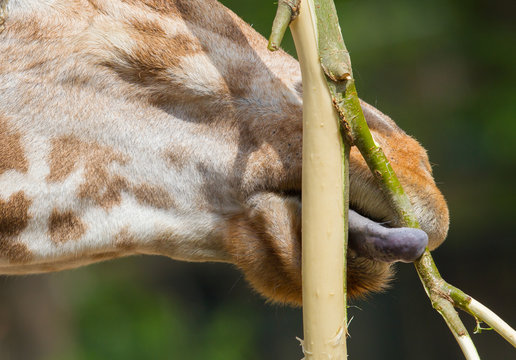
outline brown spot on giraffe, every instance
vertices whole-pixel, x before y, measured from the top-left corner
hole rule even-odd
[[[53,29],[42,28],[40,20],[36,16],[32,16],[22,21],[17,21],[11,22],[7,28],[8,32],[16,34],[20,38],[30,41],[39,40],[44,39],[49,37],[49,33],[53,32],[48,30],[57,30]],[[47,24],[47,27],[51,26],[54,27],[54,24]]]
[[[112,58],[104,59],[104,65],[113,69],[124,79],[130,82],[140,83],[149,86],[156,86],[156,82],[167,83],[171,81],[168,72],[179,65],[180,60],[186,56],[195,54],[201,52],[201,46],[197,40],[185,34],[178,34],[172,37],[156,36],[140,32],[142,27],[148,26],[148,24],[138,23],[131,36],[133,41],[136,41],[137,45],[129,49],[125,48],[116,48]],[[129,25],[135,26],[134,22]]]
[[[149,206],[154,207],[160,209],[166,209],[171,208],[174,204],[174,202],[170,195],[165,189],[161,187],[148,184],[140,184],[142,185],[133,186],[132,190],[135,197],[140,204]]]
[[[166,0],[122,0],[127,4],[139,7],[143,4],[152,10],[160,13],[169,14],[177,14],[176,9],[172,1]]]
[[[20,242],[4,243],[0,242],[0,255],[8,259],[11,263],[16,264],[16,263],[20,264],[29,262],[32,258],[32,254],[28,248],[26,244]]]
[[[124,178],[109,171],[108,166],[113,163],[126,164],[127,158],[116,152],[112,149],[95,143],[89,143],[83,142],[72,136],[66,136],[53,141],[50,156],[50,172],[47,179],[52,182],[62,181],[74,171],[79,166],[84,166],[84,182],[79,186],[78,193],[78,197],[82,199],[90,199],[103,208],[108,209],[121,203],[121,192],[128,189],[128,183]]]
[[[134,18],[129,20],[129,24],[136,30],[140,33],[140,35],[145,37],[149,36],[158,37],[163,37],[167,36],[166,32],[161,26],[158,22],[153,21],[146,19],[138,19]]]
[[[252,64],[237,64],[239,65],[232,64],[224,68],[224,72],[223,77],[226,88],[230,95],[235,98],[240,98],[245,97],[249,95],[251,91],[251,87],[252,77],[248,75],[251,74],[256,70]]]
[[[166,9],[175,14],[179,14],[182,18],[193,24],[210,31],[220,36],[231,40],[240,46],[249,46],[243,30],[247,27],[247,24],[232,12],[217,1],[209,0],[177,0],[169,3],[174,6]]]
[[[180,17],[189,24],[196,25],[198,29],[187,25],[194,34],[194,37],[182,34],[177,37],[164,37],[162,28],[154,22],[138,20],[131,20],[129,23],[136,32],[132,38],[137,40],[139,44],[137,48],[141,50],[141,54],[135,54],[135,57],[150,59],[158,59],[167,61],[170,67],[170,61],[176,64],[178,58],[185,55],[184,49],[190,49],[192,44],[199,45],[203,42],[202,35],[196,33],[200,29],[211,32],[236,43],[241,46],[250,46],[244,34],[247,24],[217,1],[203,0],[201,7],[198,0],[177,0],[173,1],[155,0],[123,0],[128,4],[140,8],[142,4],[150,10],[168,17],[172,14],[174,18]],[[204,51],[208,50],[205,46],[200,46],[195,50],[199,51],[202,47]],[[162,52],[162,54],[154,53],[156,51]],[[168,42],[168,46],[163,45]]]
[[[47,178],[48,181],[53,182],[63,181],[67,177],[74,171],[84,147],[78,139],[72,136],[68,136],[52,140],[49,163],[50,167],[50,172]]]
[[[79,188],[78,197],[84,199],[91,199],[98,205],[105,209],[109,209],[120,204],[122,199],[121,193],[128,188],[128,183],[123,177],[115,175],[113,176],[109,174],[107,170],[94,164],[90,164],[86,170],[86,180]]]
[[[57,244],[79,239],[85,232],[86,227],[82,221],[71,211],[69,210],[62,212],[54,208],[49,219],[49,233],[52,241]]]
[[[31,260],[31,254],[26,245],[20,242],[17,237],[27,226],[30,216],[28,211],[32,201],[26,197],[24,193],[20,191],[14,194],[6,201],[0,200],[0,256],[7,258],[13,263],[22,263]]]
[[[132,250],[136,248],[137,240],[134,236],[130,234],[128,230],[125,227],[123,230],[118,233],[115,237],[115,239],[114,244],[117,249],[119,249],[127,251]]]
[[[32,201],[25,196],[24,192],[20,191],[12,195],[7,201],[2,201],[0,198],[0,235],[12,237],[20,234],[26,227],[30,218],[28,211],[31,202]]]
[[[184,168],[187,164],[189,160],[189,150],[184,147],[177,145],[172,145],[170,149],[165,152],[164,157],[166,159],[167,165],[175,168],[180,170]]]
[[[24,173],[28,172],[28,163],[21,144],[21,135],[19,132],[11,130],[6,119],[0,116],[0,175],[6,171],[11,170],[15,170]]]
[[[247,39],[247,25],[233,13],[215,1],[180,0],[172,1],[143,1],[125,0],[128,5],[138,8],[139,12],[147,10],[155,13],[146,17],[136,18],[131,14],[127,18],[113,24],[113,28],[105,29],[101,27],[94,32],[93,42],[100,46],[96,55],[99,65],[112,69],[124,80],[130,84],[145,85],[139,88],[139,99],[144,97],[154,106],[165,106],[175,102],[193,101],[191,89],[182,77],[175,76],[175,72],[182,73],[181,61],[192,55],[201,53],[211,58],[211,53],[214,49],[213,43],[225,42],[222,46],[250,46]],[[244,65],[240,62],[233,64],[223,64],[215,65],[223,79],[219,86],[210,89],[213,93],[220,92],[212,95],[218,98],[221,94],[226,98],[246,97],[250,92],[250,77],[241,75],[256,73],[257,64]],[[168,34],[163,25],[170,22],[160,22],[164,14],[166,19],[171,15],[176,19],[181,18],[185,21],[182,25],[174,24],[175,34]],[[108,37],[98,36],[114,29],[118,32],[125,34],[125,40],[110,41]],[[201,106],[210,94],[204,93],[201,98],[195,100],[196,107]],[[213,113],[212,108],[201,112],[206,115]],[[95,2],[95,6],[104,7],[101,3]],[[220,19],[212,19],[213,15]],[[109,13],[111,9],[104,9]]]

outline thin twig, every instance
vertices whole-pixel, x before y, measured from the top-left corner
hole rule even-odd
[[[298,16],[299,12],[300,0],[279,0],[276,14],[269,39],[268,48],[271,51],[275,51],[279,49],[286,30],[290,23]]]
[[[459,307],[472,315],[476,318],[487,324],[494,330],[507,340],[512,346],[516,348],[516,331],[512,328],[502,319],[488,308],[476,300],[470,297],[470,303]]]

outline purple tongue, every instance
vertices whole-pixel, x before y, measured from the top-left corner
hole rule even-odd
[[[349,212],[349,246],[357,252],[360,256],[379,261],[386,262],[393,262],[397,261],[408,262],[412,262],[421,256],[428,244],[428,237],[426,233],[420,229],[408,228],[387,228],[361,215],[350,209]]]

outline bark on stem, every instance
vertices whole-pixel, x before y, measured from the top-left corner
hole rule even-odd
[[[333,107],[319,59],[312,19],[307,0],[303,0],[301,7],[300,16],[290,25],[301,67],[303,82],[303,122],[302,245],[303,311],[304,333],[303,350],[307,359],[346,359],[346,336],[347,332],[345,286],[347,231],[345,227],[345,200],[343,185],[348,183],[346,170],[348,161],[349,147],[345,147],[340,136],[339,119]]]

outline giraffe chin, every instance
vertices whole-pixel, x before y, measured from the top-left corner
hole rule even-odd
[[[231,262],[243,271],[247,279],[254,289],[272,302],[299,306],[302,302],[301,255],[302,251],[301,234],[301,209],[302,201],[300,193],[292,191],[288,193],[276,192],[263,192],[252,195],[246,201],[246,211],[228,216],[225,237],[225,244]],[[349,298],[360,298],[372,293],[385,290],[393,276],[392,262],[410,262],[416,260],[424,251],[428,243],[427,233],[417,229],[387,227],[382,223],[365,216],[362,208],[359,213],[351,207],[349,211],[349,247],[347,257],[347,290]]]

